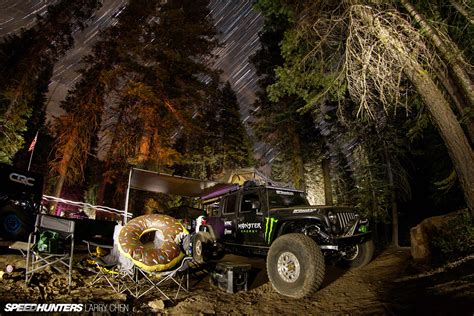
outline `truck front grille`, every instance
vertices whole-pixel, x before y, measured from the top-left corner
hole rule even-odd
[[[336,213],[341,228],[342,228],[346,227],[348,223],[352,221],[356,218],[356,214],[352,212],[340,212]]]

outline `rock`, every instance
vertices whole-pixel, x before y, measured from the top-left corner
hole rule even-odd
[[[430,257],[429,242],[429,238],[422,224],[420,224],[410,229],[411,254],[414,260],[419,263],[426,263]]]
[[[461,210],[444,215],[428,218],[424,220],[418,225],[410,229],[411,254],[413,258],[417,263],[421,263],[423,264],[429,262],[431,255],[430,246],[430,242],[434,234],[435,234],[445,226],[449,220],[462,214],[465,210]]]
[[[157,299],[148,302],[148,306],[152,308],[154,312],[157,312],[163,310],[165,307],[165,305],[163,301],[159,299]]]

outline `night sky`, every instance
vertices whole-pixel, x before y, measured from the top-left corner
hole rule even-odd
[[[259,48],[258,33],[262,25],[262,19],[259,14],[252,9],[252,1],[241,0],[237,1],[211,0],[210,11],[219,32],[219,40],[224,45],[215,52],[219,56],[213,66],[223,70],[222,79],[230,81],[238,96],[242,111],[242,118],[245,122],[248,118],[248,106],[253,102],[256,85],[255,73],[247,58]],[[89,26],[84,32],[79,32],[75,34],[76,41],[75,46],[69,53],[56,64],[54,73],[50,87],[50,100],[48,106],[49,115],[56,115],[60,112],[58,104],[66,96],[67,90],[73,86],[78,80],[79,76],[75,71],[81,68],[80,58],[88,53],[91,45],[99,31],[116,22],[116,18],[126,4],[127,0],[103,0],[103,6],[96,13]],[[0,38],[12,32],[18,32],[23,27],[28,28],[35,24],[35,16],[45,14],[47,6],[58,2],[58,0],[0,0]]]

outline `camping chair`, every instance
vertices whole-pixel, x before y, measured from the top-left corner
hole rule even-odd
[[[106,245],[84,240],[88,247],[90,258],[96,266],[96,274],[90,285],[104,283],[100,281],[105,281],[105,284],[109,286],[117,293],[122,293],[128,290],[127,284],[133,280],[133,264],[130,259],[128,259],[121,255],[118,249],[118,236],[122,227],[123,226],[119,224],[114,227],[113,245]],[[92,246],[111,250],[110,253],[102,257],[93,254],[90,248]]]
[[[191,256],[186,256],[181,261],[174,269],[165,271],[153,272],[146,271],[135,265],[134,270],[135,270],[133,284],[128,286],[129,293],[136,298],[140,298],[142,296],[155,289],[168,300],[173,301],[166,293],[172,286],[177,286],[176,292],[174,296],[174,300],[178,297],[180,290],[187,292],[189,289],[189,267],[193,260]],[[183,286],[183,281],[186,281],[185,286]]]
[[[29,284],[35,272],[51,267],[61,273],[67,273],[68,277],[68,291],[70,289],[72,274],[72,267],[74,247],[74,239],[75,221],[66,218],[62,218],[45,214],[39,214],[36,216],[35,231],[30,234],[28,240],[26,263],[26,284]]]
[[[169,270],[151,272],[142,269],[136,265],[134,265],[133,283],[128,286],[129,293],[137,299],[153,290],[156,290],[168,300],[172,301],[168,294],[165,292],[177,286],[174,298],[175,300],[177,298],[181,290],[188,292],[189,286],[189,270],[193,263],[194,262],[191,253],[192,235],[188,235],[183,238],[180,241],[181,250],[186,254],[179,263]],[[155,238],[153,242],[154,246],[159,247],[163,240],[161,235],[155,232]],[[183,281],[186,281],[185,286],[183,286]]]

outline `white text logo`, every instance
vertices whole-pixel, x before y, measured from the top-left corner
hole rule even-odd
[[[23,184],[29,186],[34,186],[34,182],[35,180],[34,178],[30,178],[20,174],[15,173],[11,173],[8,178],[12,181]]]

